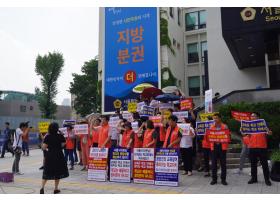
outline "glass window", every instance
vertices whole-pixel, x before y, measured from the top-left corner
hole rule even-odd
[[[177,9],[177,13],[178,17],[177,15],[178,19],[178,25],[181,26],[181,9],[179,8]]]
[[[198,23],[198,12],[194,12],[192,13],[188,13],[185,15],[186,31],[194,30],[197,29]]]
[[[207,51],[207,41],[203,41],[205,42],[201,42],[201,62],[204,62],[204,51]]]
[[[205,10],[203,11],[199,11],[199,28],[206,28],[206,11]]]
[[[172,18],[173,18],[174,14],[174,8],[172,7],[169,8],[169,13]]]
[[[198,47],[197,43],[193,43],[191,44],[187,44],[188,59],[188,63],[194,63],[199,62],[198,51]]]
[[[189,96],[200,96],[200,77],[198,76],[194,76],[192,77],[188,77],[188,84],[189,92]]]

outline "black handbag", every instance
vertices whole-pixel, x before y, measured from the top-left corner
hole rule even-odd
[[[16,147],[13,148],[13,152],[16,154],[21,154],[22,152],[22,148],[18,146],[18,145],[20,138],[18,138],[17,142]],[[15,139],[17,139],[16,136]],[[19,137],[20,137],[20,136],[19,135]]]

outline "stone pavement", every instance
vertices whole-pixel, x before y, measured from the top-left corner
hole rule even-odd
[[[280,183],[276,182],[272,182],[271,188],[265,185],[261,167],[259,167],[258,171],[259,175],[259,184],[248,185],[247,182],[250,178],[249,173],[249,168],[244,169],[244,174],[240,175],[235,173],[236,170],[228,170],[228,174],[227,181],[230,185],[226,186],[221,185],[220,180],[218,180],[218,184],[214,186],[210,185],[211,178],[205,178],[202,173],[195,171],[193,172],[193,176],[180,175],[180,180],[179,187],[173,187],[126,183],[101,182],[87,181],[87,173],[83,171],[80,171],[81,166],[76,165],[74,170],[70,172],[70,177],[62,180],[60,186],[62,193],[67,194],[75,193],[76,194],[154,194],[189,194],[193,193],[198,194],[240,194],[238,193],[247,194],[258,194],[262,193],[275,194],[280,194]],[[42,152],[39,150],[31,150],[29,157],[22,157],[20,163],[20,170],[25,174],[15,176],[15,181],[12,183],[4,183],[0,182],[0,194],[38,194],[40,189],[42,173],[38,168],[42,165]],[[0,159],[0,172],[11,171],[13,160],[10,153],[7,153],[5,158]],[[54,185],[53,181],[49,181],[46,186],[45,193],[52,193]]]

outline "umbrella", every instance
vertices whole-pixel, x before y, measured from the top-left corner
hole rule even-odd
[[[155,97],[155,99],[163,102],[174,101],[178,100],[181,98],[179,96],[172,94],[161,94],[163,95],[159,95]]]
[[[140,84],[134,87],[133,90],[134,93],[142,93],[145,88],[155,87],[151,84],[149,83],[143,83],[141,84]]]
[[[173,93],[177,91],[178,89],[178,87],[176,86],[168,86],[163,88],[162,87],[162,91],[165,93]]]
[[[148,87],[150,88],[145,88],[141,94],[141,97],[145,99],[149,99],[153,97],[153,98],[159,95],[163,94],[163,93],[160,89],[153,87]]]

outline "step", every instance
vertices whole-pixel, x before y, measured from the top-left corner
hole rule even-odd
[[[228,164],[227,162],[227,169],[235,169],[239,168],[239,163],[237,164]],[[245,163],[244,166],[244,168],[250,167],[250,163]]]
[[[227,164],[239,164],[240,162],[240,158],[227,158]],[[246,158],[245,163],[249,163],[249,159],[247,159]]]
[[[240,158],[240,153],[232,153],[228,152],[227,154],[227,158]]]

